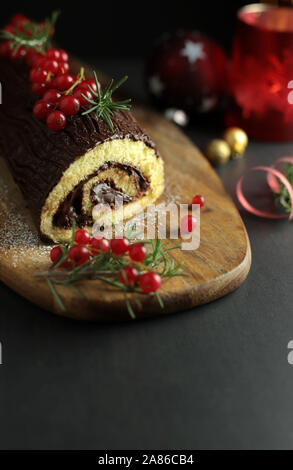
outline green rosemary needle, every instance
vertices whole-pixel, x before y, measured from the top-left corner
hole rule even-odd
[[[115,110],[129,110],[131,106],[130,103],[132,99],[128,99],[120,101],[113,101],[112,96],[115,91],[128,79],[128,76],[124,76],[117,84],[114,84],[114,79],[110,80],[104,90],[102,90],[98,81],[97,76],[95,71],[93,71],[95,81],[97,88],[95,92],[89,84],[89,89],[95,99],[90,99],[83,94],[82,95],[85,100],[93,106],[82,113],[84,115],[88,114],[95,111],[97,116],[103,119],[108,125],[112,132],[114,131],[113,123],[111,117]]]
[[[278,193],[274,192],[275,200],[276,205],[277,205],[283,208],[287,213],[291,213],[291,200],[287,189],[285,185],[280,181],[279,182],[280,186],[280,190]],[[286,163],[284,167],[284,175],[292,186],[293,186],[293,165],[289,163]]]

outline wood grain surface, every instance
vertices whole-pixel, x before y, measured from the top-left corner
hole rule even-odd
[[[133,108],[134,114],[156,143],[165,162],[166,190],[159,202],[175,199],[177,203],[190,203],[193,195],[199,193],[205,196],[206,204],[201,212],[200,229],[200,245],[197,250],[189,251],[175,250],[172,255],[176,262],[184,261],[184,270],[189,276],[164,281],[160,293],[165,306],[162,310],[156,299],[141,294],[142,309],[136,309],[137,318],[140,318],[179,312],[216,299],[236,289],[245,279],[250,269],[251,259],[250,245],[245,228],[238,212],[218,177],[208,162],[182,131],[159,114],[139,104]],[[61,312],[50,292],[47,283],[34,277],[35,273],[46,270],[49,265],[49,247],[44,245],[39,239],[24,201],[18,189],[13,182],[5,163],[1,160],[0,219],[0,279],[8,286],[30,301],[51,312],[81,320],[116,321],[130,319],[121,293],[96,281],[87,281],[79,284],[86,294],[87,299],[67,288],[58,289],[66,308],[66,312]],[[178,244],[178,240],[170,240],[170,244]]]

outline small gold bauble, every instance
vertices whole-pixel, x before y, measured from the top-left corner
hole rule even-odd
[[[232,155],[233,158],[237,158],[241,157],[244,153],[246,149],[248,142],[248,137],[246,133],[242,129],[235,127],[231,127],[226,130],[223,137],[230,147]]]
[[[208,159],[215,165],[220,165],[225,163],[229,160],[231,153],[231,151],[229,145],[224,140],[220,139],[212,139],[214,140],[210,141],[205,150],[205,154]]]

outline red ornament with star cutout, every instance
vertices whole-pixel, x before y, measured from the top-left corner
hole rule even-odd
[[[227,58],[225,52],[216,42],[199,32],[195,31],[184,32],[180,31],[174,34],[165,36],[158,42],[147,65],[147,84],[150,94],[157,105],[164,108],[179,108],[191,113],[207,113],[218,107],[226,90],[227,82]]]

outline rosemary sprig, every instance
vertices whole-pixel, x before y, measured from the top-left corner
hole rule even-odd
[[[50,46],[50,41],[54,31],[54,26],[61,11],[54,11],[51,16],[51,18],[42,23],[37,23],[29,21],[21,25],[21,27],[16,27],[14,33],[1,29],[0,32],[0,39],[9,40],[12,47],[14,55],[20,47],[24,46],[35,49],[42,53],[44,53]]]
[[[291,200],[287,189],[285,185],[280,181],[279,180],[280,188],[280,192],[276,193],[277,192],[274,192],[275,200],[276,205],[278,205],[282,207],[287,213],[291,213]],[[293,188],[293,165],[287,162],[284,166],[284,175],[287,179]]]
[[[85,115],[94,111],[95,111],[97,116],[103,119],[108,125],[112,132],[114,131],[113,123],[111,117],[115,110],[129,110],[131,106],[130,103],[132,99],[127,99],[120,101],[113,101],[112,97],[113,93],[129,78],[125,76],[115,85],[113,79],[108,83],[104,90],[102,90],[98,81],[97,76],[95,71],[93,71],[95,81],[97,88],[97,92],[93,90],[89,84],[89,89],[95,99],[95,100],[90,99],[84,95],[82,95],[86,101],[92,105],[92,106],[81,114]]]
[[[92,255],[88,261],[80,266],[73,266],[71,270],[59,269],[62,263],[68,259],[68,251],[74,243],[75,227],[75,221],[73,221],[72,234],[72,239],[70,243],[61,246],[62,254],[59,260],[52,264],[48,271],[40,273],[36,273],[34,277],[46,280],[53,295],[61,310],[65,312],[65,307],[59,294],[56,288],[58,286],[66,286],[74,290],[80,295],[85,296],[85,295],[78,285],[78,281],[91,280],[98,280],[122,292],[129,315],[134,319],[135,315],[134,309],[131,303],[132,301],[141,309],[141,303],[135,294],[141,294],[155,297],[162,309],[164,306],[163,302],[158,292],[148,294],[143,292],[136,286],[127,286],[120,281],[118,275],[123,267],[129,266],[129,259],[126,257],[115,257],[111,251],[99,254]],[[176,264],[174,260],[169,253],[173,250],[180,247],[168,247],[166,242],[163,243],[161,239],[144,242],[149,247],[149,251],[145,259],[141,264],[134,264],[140,274],[150,270],[154,270],[159,273],[163,279],[185,275],[182,270],[182,263]]]

